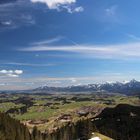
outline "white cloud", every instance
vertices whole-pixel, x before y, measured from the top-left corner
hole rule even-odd
[[[46,3],[49,8],[51,9],[55,9],[61,5],[66,5],[71,4],[76,2],[76,0],[32,0],[30,1],[36,3],[37,2]]]
[[[32,46],[20,49],[19,51],[35,52],[42,51],[49,51],[66,52],[70,52],[74,54],[76,54],[75,53],[81,57],[85,58],[86,57],[96,58],[111,59],[131,59],[140,58],[140,42],[138,42],[134,43],[119,44],[115,45],[77,45],[79,46],[75,45],[57,46],[41,45],[37,46]]]
[[[9,74],[13,73],[13,70],[1,70],[0,73],[5,74]]]
[[[23,74],[23,70],[0,70],[0,76],[9,77],[19,77],[19,75]]]
[[[5,74],[7,74],[7,70],[1,70],[0,73]]]
[[[15,74],[19,75],[23,73],[23,70],[15,70]]]
[[[82,12],[84,10],[83,7],[79,6],[81,7],[73,7],[72,5],[76,3],[76,0],[31,0],[31,2],[35,3],[40,2],[41,3],[45,3],[48,7],[50,9],[55,9],[59,11],[60,11],[62,7],[62,9],[68,9],[66,10],[70,13],[77,12]]]

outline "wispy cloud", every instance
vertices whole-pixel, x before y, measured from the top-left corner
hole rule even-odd
[[[10,62],[6,63],[0,63],[3,65],[11,65],[20,66],[24,66],[37,67],[44,67],[55,66],[57,64],[48,63],[50,64],[37,64],[33,63],[35,64],[31,63],[21,63],[13,62]]]
[[[39,10],[44,10],[44,8],[37,7],[37,6],[32,3],[34,3],[38,2],[42,3],[46,3],[49,9],[55,9],[59,11],[61,11],[64,9],[68,11],[70,13],[81,12],[84,10],[82,6],[76,6],[76,0],[12,0],[4,1],[6,0],[1,0],[0,3],[0,31],[2,31],[6,29],[14,29],[23,26],[28,26],[36,24],[35,17],[34,13],[33,15],[34,10],[38,9]]]
[[[84,57],[87,56],[87,57],[91,56],[92,58],[96,58],[113,59],[130,59],[139,58],[140,56],[140,44],[139,42],[137,43],[128,43],[124,44],[110,45],[76,45],[56,46],[42,45],[36,46],[32,46],[20,49],[17,50],[19,51],[32,52],[45,51],[49,51],[66,52],[77,53],[77,56],[79,53],[79,55]]]
[[[140,37],[137,36],[133,34],[126,34],[127,36],[135,41],[140,41]]]
[[[31,25],[35,24],[35,21],[30,11],[31,4],[28,1],[24,0],[14,0],[10,1],[4,1],[1,3],[0,4],[0,30],[9,29],[14,29],[21,26],[22,25]]]
[[[54,38],[53,38],[41,41],[31,43],[31,45],[36,46],[45,45],[55,43],[60,41],[65,37],[59,36]]]
[[[85,11],[83,10],[85,9],[81,6],[73,8],[69,6],[63,6],[63,8],[67,10],[69,14],[70,12],[72,14],[73,13],[77,13]]]
[[[81,6],[77,7],[74,9],[74,12],[83,12],[84,10],[85,9]]]
[[[95,16],[97,20],[104,23],[104,22],[107,23],[105,22],[110,23],[117,23],[117,24],[122,22],[120,19],[119,6],[117,5],[109,5],[111,6],[104,7],[104,6],[100,8],[98,8],[95,14],[97,14]]]
[[[114,16],[112,17],[116,16],[116,14],[118,6],[117,5],[113,5],[110,7],[105,9],[106,15],[108,16],[112,16],[110,17]]]

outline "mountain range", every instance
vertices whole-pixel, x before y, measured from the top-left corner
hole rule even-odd
[[[140,82],[135,80],[134,78],[133,80],[132,80],[128,82],[113,82],[115,83],[108,82],[101,84],[96,84],[80,85],[75,86],[61,87],[55,87],[43,86],[35,89],[32,91],[39,92],[102,92],[115,93],[119,93],[129,95],[136,95],[140,94]]]

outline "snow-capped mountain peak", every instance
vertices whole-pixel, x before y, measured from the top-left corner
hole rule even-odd
[[[102,84],[93,84],[83,85],[79,85],[64,87],[49,87],[45,85],[45,86],[40,87],[34,90],[38,91],[45,91],[50,92],[48,91],[55,92],[86,92],[103,91],[115,93],[130,94],[140,93],[140,82],[135,80],[136,79],[133,79],[130,81],[116,82],[108,81]]]

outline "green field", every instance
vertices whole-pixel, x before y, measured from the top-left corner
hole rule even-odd
[[[26,124],[29,122],[27,121],[33,121],[33,123],[28,124],[28,127],[31,128],[39,121],[44,121],[45,125],[41,124],[37,124],[38,129],[42,131],[51,128],[65,124],[65,121],[67,122],[67,120],[56,121],[58,118],[66,114],[70,114],[70,121],[74,122],[82,118],[75,112],[82,111],[87,112],[87,108],[93,108],[94,110],[97,108],[114,107],[118,104],[129,104],[137,106],[140,105],[140,101],[139,97],[133,96],[123,96],[119,94],[116,95],[112,94],[113,95],[106,94],[77,93],[79,94],[71,93],[63,94],[65,93],[62,94],[45,94],[41,95],[35,94],[6,94],[4,99],[4,95],[0,95],[3,97],[1,98],[0,99],[1,103],[0,104],[0,111],[2,112],[6,112],[12,109],[13,112],[8,113],[12,116],[12,117],[17,119]],[[89,109],[88,113],[86,117],[91,117],[94,113]],[[82,109],[84,108],[85,110]]]

